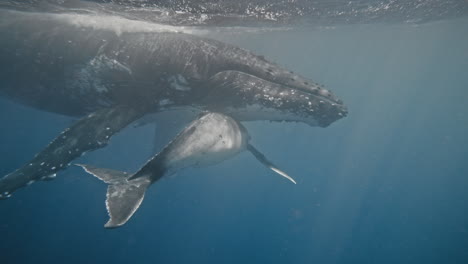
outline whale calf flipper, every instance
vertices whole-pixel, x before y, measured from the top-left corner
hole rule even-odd
[[[65,169],[72,160],[79,157],[86,152],[107,146],[110,137],[144,114],[146,110],[125,106],[118,106],[111,108],[101,109],[79,120],[70,127],[66,129],[30,161],[20,168],[0,179],[0,199],[8,198],[11,194],[15,190],[38,180],[49,180],[53,179],[58,171]]]
[[[284,177],[295,184],[296,184],[296,181],[290,176],[286,173],[280,169],[266,158],[263,154],[250,144],[247,145],[247,150],[253,154],[257,160],[263,164],[263,165],[272,170],[280,175]]]
[[[106,207],[110,218],[105,225],[105,228],[115,228],[121,226],[127,222],[140,206],[144,198],[145,193],[148,187],[151,183],[150,179],[146,178],[139,178],[135,180],[129,181],[126,179],[130,176],[128,173],[109,169],[105,169],[81,164],[75,164],[81,167],[87,172],[93,175],[104,182],[109,184],[106,196]]]

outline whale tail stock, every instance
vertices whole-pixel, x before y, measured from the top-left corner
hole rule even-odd
[[[147,189],[152,181],[148,178],[142,177],[129,181],[128,178],[132,175],[125,172],[118,171],[109,169],[99,168],[87,165],[79,164],[75,164],[81,167],[88,173],[96,177],[109,185],[107,189],[106,202],[106,207],[110,218],[104,227],[107,228],[114,228],[122,226],[127,222],[140,206],[144,198]]]

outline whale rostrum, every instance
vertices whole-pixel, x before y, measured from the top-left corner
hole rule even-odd
[[[246,130],[239,122],[228,116],[217,113],[206,113],[192,122],[180,133],[160,152],[153,157],[141,168],[133,174],[76,163],[86,171],[108,184],[106,205],[110,219],[105,225],[106,229],[118,227],[126,223],[138,208],[143,200],[146,190],[149,186],[163,177],[175,173],[183,168],[206,166],[218,163],[230,158],[245,150],[249,151],[265,166],[294,183],[297,183],[288,175],[266,159],[264,155],[249,143],[250,137]]]

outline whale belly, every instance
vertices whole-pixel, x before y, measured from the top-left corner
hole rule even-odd
[[[218,163],[230,158],[242,151],[246,149],[247,144],[249,137],[241,126],[230,117],[214,113],[209,113],[191,124],[180,133],[178,137],[165,148],[161,153],[162,157],[165,162],[165,166],[169,172],[192,166],[206,166]]]

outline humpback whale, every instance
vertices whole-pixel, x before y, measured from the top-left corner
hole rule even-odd
[[[240,152],[246,150],[250,151],[261,163],[294,183],[297,183],[288,175],[266,159],[264,155],[249,143],[250,137],[245,128],[235,120],[230,117],[217,113],[207,113],[192,122],[161,151],[152,158],[134,174],[108,169],[99,168],[89,165],[77,164],[87,172],[108,184],[106,199],[106,205],[110,219],[105,225],[106,228],[113,228],[121,226],[126,223],[139,207],[149,186],[163,177],[175,173],[183,168],[206,166],[218,163],[234,156]]]
[[[325,127],[348,114],[342,101],[328,90],[313,82],[247,50],[209,38],[176,32],[152,32],[124,31],[101,27],[92,24],[74,23],[72,15],[21,12],[2,10],[0,14],[0,31],[2,38],[0,45],[0,95],[20,103],[42,110],[81,118],[62,132],[46,147],[22,167],[0,179],[0,199],[10,197],[12,192],[36,181],[53,179],[57,172],[66,168],[72,161],[86,152],[104,147],[112,136],[133,122],[149,114],[177,108],[191,108],[225,114],[239,121],[260,120],[302,122],[312,126]]]

